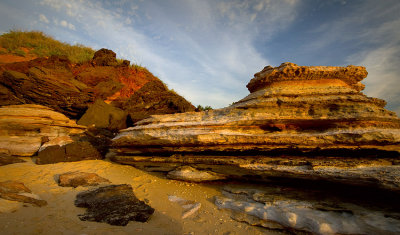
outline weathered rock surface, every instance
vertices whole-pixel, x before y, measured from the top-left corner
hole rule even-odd
[[[193,182],[197,182],[212,181],[226,179],[226,176],[212,172],[208,171],[201,171],[192,167],[188,166],[183,166],[177,168],[172,171],[169,171],[167,175],[168,178],[173,179],[187,181]]]
[[[181,113],[185,112],[194,111],[195,107],[190,103],[182,97],[175,93],[171,91],[159,80],[155,80],[147,83],[130,97],[123,105],[123,110],[126,110],[128,112],[133,123],[157,114],[164,114]]]
[[[26,162],[23,160],[18,158],[2,153],[0,153],[0,166],[11,164],[18,163]]]
[[[69,162],[87,160],[91,160],[102,159],[101,154],[97,150],[90,142],[86,141],[76,141],[62,146],[58,145],[49,146],[41,151],[39,151],[36,160],[36,164],[51,164],[61,162]]]
[[[71,63],[66,57],[58,56],[53,56],[47,59],[43,58],[39,58],[32,61],[9,64],[4,66],[0,79],[1,88],[4,98],[0,100],[0,105],[23,104],[38,104],[46,106],[71,117],[80,117],[87,108],[87,104],[93,102],[94,98],[89,88],[83,83],[75,79],[71,69]]]
[[[47,205],[47,201],[39,199],[36,195],[32,194],[32,191],[29,189],[22,183],[14,181],[6,181],[4,182],[0,182],[0,198],[1,198],[12,201],[16,201],[20,202],[27,203],[40,207]]]
[[[56,112],[49,108],[41,105],[26,104],[24,105],[13,105],[0,107],[0,152],[4,152],[10,155],[25,156],[31,156],[37,152],[43,143],[58,137],[81,133],[85,131],[86,127],[78,125],[61,113]]]
[[[354,185],[360,185],[383,188],[389,190],[400,191],[400,159],[393,157],[379,158],[379,151],[375,154],[365,151],[352,154],[358,154],[362,157],[358,157],[342,155],[340,157],[328,156],[333,153],[307,153],[311,156],[304,156],[303,152],[298,155],[289,155],[286,153],[282,156],[264,156],[267,155],[272,155],[277,153],[260,153],[256,156],[248,155],[235,156],[229,155],[222,156],[208,155],[199,155],[177,154],[170,156],[118,156],[111,157],[112,160],[123,164],[128,164],[147,171],[158,171],[175,173],[176,169],[184,166],[184,169],[189,166],[201,172],[205,171],[209,174],[213,173],[219,176],[216,178],[205,178],[197,177],[197,182],[204,181],[224,179],[241,179],[257,181],[271,181],[283,179],[322,180]],[[187,177],[181,176],[179,180],[193,181],[190,176]]]
[[[80,125],[93,126],[97,128],[118,129],[123,129],[127,127],[126,124],[127,113],[120,109],[106,103],[103,100],[97,99],[93,105],[90,105],[89,109],[85,113],[79,120],[77,123]]]
[[[182,112],[195,109],[184,98],[167,89],[165,85],[159,86],[163,83],[145,68],[138,66],[129,66],[130,62],[125,60],[121,65],[116,59],[116,54],[112,51],[104,48],[96,52],[92,60],[81,64],[72,64],[66,56],[52,56],[48,58],[39,58],[29,61],[0,64],[0,105],[35,104],[45,105],[74,119],[79,119],[96,99],[100,99],[113,106],[114,119],[117,112],[115,109],[119,108],[130,112],[135,121],[153,114],[158,114]],[[157,85],[150,85],[131,99],[128,99],[147,83],[155,80]],[[155,93],[150,90],[155,87],[163,88],[161,93]],[[117,124],[117,128],[126,128],[121,121],[121,126]],[[107,108],[108,113],[111,108]]]
[[[358,182],[390,189],[399,190],[400,180],[398,171],[400,147],[400,122],[395,113],[384,109],[385,101],[368,97],[360,92],[362,86],[359,82],[367,75],[365,68],[359,66],[337,67],[305,67],[287,63],[275,68],[267,67],[251,80],[248,86],[251,94],[227,108],[198,113],[193,112],[169,115],[156,115],[136,123],[136,126],[123,130],[113,140],[115,154],[114,161],[146,168],[154,166],[170,171],[180,166],[189,165],[200,170],[212,169],[213,172],[225,174],[230,177],[235,176],[266,180],[276,177],[280,177],[333,180],[353,184]]]
[[[95,186],[104,183],[112,183],[107,179],[101,177],[94,173],[80,172],[68,172],[59,175],[59,179],[58,182],[59,186],[66,187],[73,187],[75,188],[79,186]]]
[[[243,186],[228,186],[224,188],[222,197],[218,196],[215,199],[215,204],[221,209],[228,209],[232,211],[232,218],[241,221],[271,229],[287,230],[291,230],[296,234],[301,231],[310,232],[313,234],[396,234],[400,232],[400,224],[398,206],[392,208],[391,203],[395,203],[397,195],[382,195],[362,191],[356,194],[356,198],[351,197],[353,192],[347,190],[340,192],[334,191],[335,189],[321,191],[313,187],[300,190],[298,188],[269,186],[265,187],[249,186],[241,188]],[[368,193],[369,200],[362,197],[366,193]],[[363,190],[361,189],[353,188],[353,190]],[[377,202],[376,200],[381,200],[385,200]]]
[[[113,66],[117,65],[116,55],[117,54],[112,51],[107,49],[103,48],[95,52],[93,59],[93,63],[100,66]]]
[[[113,225],[125,226],[131,221],[146,222],[154,212],[154,209],[138,199],[135,196],[130,185],[122,184],[124,185],[114,185],[102,187],[95,190],[83,192],[78,194],[75,201],[75,205],[78,207],[86,207],[88,211],[84,214],[79,216],[80,220],[89,221],[104,222]]]

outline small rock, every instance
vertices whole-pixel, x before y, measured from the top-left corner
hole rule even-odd
[[[33,205],[41,207],[47,205],[47,203],[45,200],[41,200],[37,198],[37,195],[33,194],[31,194],[31,190],[24,185],[23,183],[14,181],[7,181],[3,182],[0,182],[0,198],[1,198],[12,201],[16,201],[25,203],[29,203]]]
[[[80,186],[94,186],[98,185],[102,183],[112,183],[107,179],[103,178],[94,173],[78,172],[69,172],[60,175],[58,185],[64,187],[75,187],[73,188]]]
[[[169,172],[167,175],[168,178],[173,179],[186,181],[195,182],[211,181],[224,179],[227,178],[223,175],[208,171],[201,171],[189,166],[181,166],[183,167],[179,167],[174,170]]]
[[[76,198],[75,203],[76,207],[83,207],[87,208],[86,214],[78,215],[81,220],[86,221],[104,222],[113,225],[125,226],[130,221],[146,222],[154,212],[154,209],[142,201],[136,198],[130,185],[124,184],[120,185],[113,185],[97,188],[99,189],[79,193]]]

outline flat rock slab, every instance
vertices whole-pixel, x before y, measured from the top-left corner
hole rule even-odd
[[[123,184],[121,185],[113,185],[97,188],[99,189],[82,192],[78,194],[75,201],[75,205],[78,207],[83,207],[87,208],[86,214],[78,215],[81,220],[86,221],[104,222],[112,225],[125,226],[131,221],[146,222],[154,212],[154,209],[142,201],[136,198],[130,185]]]
[[[365,189],[361,192],[355,194],[357,198],[351,198],[351,191],[349,187],[346,192],[338,193],[333,191],[338,189],[330,189],[330,191],[318,190],[316,187],[308,188],[310,190],[289,187],[265,186],[246,186],[242,188],[235,185],[225,186],[222,192],[223,196],[215,196],[215,203],[218,208],[232,210],[231,218],[238,221],[246,222],[252,225],[261,226],[269,229],[291,231],[295,234],[302,234],[306,233],[319,234],[399,234],[400,230],[399,210],[390,201],[397,202],[397,195],[381,194],[374,195],[370,190]],[[366,200],[360,197],[360,195],[365,195],[365,192],[369,192],[371,199]],[[387,202],[377,202],[377,195],[382,199],[387,200]],[[385,208],[389,202],[393,208]],[[363,190],[360,188],[353,188],[354,191]],[[349,194],[347,198],[342,196]]]
[[[18,163],[26,162],[25,161],[16,157],[11,156],[4,154],[0,154],[0,166],[11,164]]]
[[[44,200],[38,199],[36,195],[32,194],[30,189],[26,187],[23,183],[14,181],[6,181],[4,182],[0,182],[0,198],[7,199],[5,200],[15,201],[32,204],[33,205],[41,207],[47,205],[47,202]]]
[[[112,183],[107,179],[103,178],[98,175],[94,173],[80,172],[68,172],[63,174],[59,175],[59,179],[58,182],[59,186],[66,187],[75,187],[73,188],[80,186],[95,186],[104,183]]]

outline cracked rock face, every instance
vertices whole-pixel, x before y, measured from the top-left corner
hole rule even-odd
[[[223,196],[216,196],[215,203],[220,209],[226,209],[232,212],[231,217],[236,220],[263,227],[270,229],[275,229],[286,231],[291,230],[296,234],[303,232],[310,232],[313,234],[396,234],[400,232],[399,214],[398,207],[393,205],[397,199],[397,195],[383,195],[377,192],[369,193],[369,201],[359,197],[366,191],[356,193],[338,188],[335,189],[340,192],[334,192],[335,188],[326,189],[322,191],[314,186],[307,189],[302,189],[290,187],[252,186],[246,186],[230,185],[223,189]],[[376,202],[371,203],[374,200],[381,200],[378,206]],[[354,190],[365,190],[367,189],[355,188]]]
[[[13,105],[0,107],[0,152],[5,152],[10,155],[27,156],[31,156],[37,152],[41,146],[43,144],[58,137],[66,137],[70,135],[82,133],[86,130],[86,127],[78,125],[75,122],[64,115],[44,106],[31,104],[26,104],[22,105]]]
[[[131,221],[146,222],[154,212],[154,209],[142,201],[136,198],[130,185],[123,184],[121,185],[112,185],[99,188],[91,191],[87,191],[79,193],[76,198],[75,203],[76,207],[83,207],[87,208],[86,214],[79,215],[79,218],[84,221],[89,221],[102,222],[114,225],[125,226]]]
[[[121,131],[113,140],[114,161],[145,168],[156,168],[171,171],[177,167],[188,165],[196,169],[221,173],[230,177],[246,177],[252,179],[268,180],[274,177],[305,178],[312,180],[319,179],[338,181],[345,183],[357,183],[357,181],[398,191],[400,183],[398,174],[400,147],[400,121],[396,114],[385,109],[385,101],[375,98],[368,97],[361,93],[362,87],[361,80],[367,76],[366,68],[357,66],[338,67],[318,66],[312,67],[300,66],[290,63],[285,63],[278,67],[266,67],[253,78],[248,85],[251,94],[226,108],[198,113],[191,112],[171,115],[156,115],[136,123],[136,126]]]

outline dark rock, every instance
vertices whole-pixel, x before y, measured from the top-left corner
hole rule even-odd
[[[170,90],[159,80],[155,80],[147,83],[140,89],[131,96],[123,105],[123,109],[127,111],[133,123],[146,118],[150,117],[150,115],[161,114],[183,113],[184,112],[194,111],[195,107],[185,99],[174,92]]]
[[[85,137],[80,138],[83,141],[89,141],[97,150],[100,154],[104,157],[107,153],[111,144],[111,139],[116,136],[115,135],[112,131],[108,129],[90,127],[85,133]]]
[[[6,154],[1,154],[0,152],[0,166],[16,163],[20,163],[25,162],[25,161],[16,157],[13,157]]]
[[[50,146],[39,152],[36,161],[37,164],[49,164],[61,162],[69,162],[85,160],[92,160],[101,159],[102,157],[98,151],[87,141],[78,141],[62,146],[56,145]]]
[[[117,65],[116,55],[117,54],[112,51],[107,49],[103,48],[95,52],[93,59],[94,64],[100,66],[113,66]]]
[[[6,181],[4,182],[0,182],[0,198],[7,199],[5,200],[15,201],[32,204],[33,205],[41,207],[47,205],[47,201],[38,199],[25,195],[31,193],[31,190],[28,188],[22,183],[14,181]]]
[[[78,193],[74,204],[78,207],[83,207],[88,208],[85,214],[79,215],[79,218],[84,221],[89,221],[104,222],[113,225],[125,226],[130,221],[146,222],[154,212],[154,209],[149,206],[145,203],[136,198],[130,185],[123,184],[121,185],[114,185],[101,187],[95,190]]]
[[[98,185],[102,183],[110,183],[110,181],[106,179],[101,177],[94,173],[78,172],[70,172],[59,175],[58,185],[64,187],[75,187],[73,188],[80,186],[94,186]]]
[[[93,125],[97,128],[118,129],[122,129],[126,128],[126,120],[127,114],[122,110],[106,103],[103,101],[98,99],[94,104],[89,107],[89,108],[77,123],[80,125],[90,126]]]

